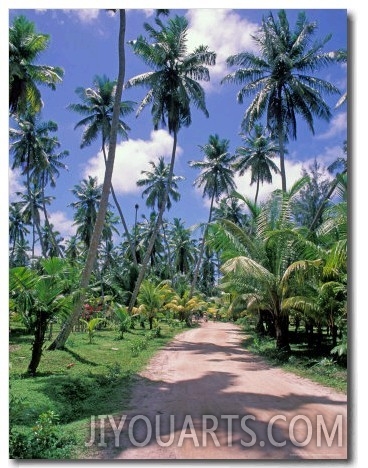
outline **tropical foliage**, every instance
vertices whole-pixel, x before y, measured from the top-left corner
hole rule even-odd
[[[50,209],[55,199],[51,194],[61,172],[68,170],[65,160],[70,155],[59,143],[57,122],[41,120],[41,85],[55,89],[64,74],[60,68],[34,63],[47,47],[49,36],[36,32],[35,26],[23,17],[17,17],[9,29],[9,66],[10,168],[19,172],[22,184],[9,205],[10,316],[34,335],[29,375],[36,374],[45,345],[47,330],[52,336],[52,324],[56,323],[59,333],[48,350],[64,348],[73,330],[86,330],[93,345],[98,327],[111,326],[123,341],[137,324],[158,330],[161,322],[194,325],[192,318],[207,314],[212,319],[257,321],[257,331],[272,336],[278,350],[289,351],[291,324],[298,330],[304,324],[306,346],[320,350],[324,343],[338,360],[347,354],[347,300],[348,271],[347,232],[347,142],[333,165],[325,169],[318,159],[302,172],[300,180],[287,189],[285,162],[288,139],[296,139],[299,116],[314,133],[315,118],[329,120],[333,114],[323,97],[338,91],[334,85],[316,76],[316,72],[334,62],[347,60],[344,51],[324,52],[330,38],[312,41],[317,26],[300,13],[293,29],[284,11],[266,16],[253,39],[259,52],[240,52],[228,58],[228,67],[238,67],[223,78],[222,82],[242,86],[237,95],[238,102],[248,104],[241,122],[241,145],[215,133],[204,138],[198,146],[202,159],[188,161],[190,167],[198,171],[193,184],[209,202],[208,220],[188,227],[185,219],[177,216],[177,203],[181,198],[183,177],[174,173],[180,131],[192,124],[193,108],[209,118],[205,90],[201,83],[210,81],[210,67],[216,63],[216,53],[204,44],[189,51],[189,20],[183,16],[156,17],[153,24],[143,24],[147,35],[128,42],[129,48],[149,69],[125,81],[125,10],[119,10],[119,73],[116,81],[96,74],[91,86],[76,88],[77,101],[67,107],[81,117],[74,127],[81,132],[80,147],[85,148],[97,142],[105,163],[104,183],[88,174],[71,188],[75,233],[64,238],[51,221]],[[135,182],[149,212],[138,216],[139,205],[135,205],[135,227],[129,228],[112,182],[116,144],[127,139],[131,124],[126,123],[133,112],[139,117],[146,107],[150,108],[153,128],[166,127],[174,139],[170,163],[161,155],[153,155],[148,167]],[[246,177],[257,187],[254,199],[237,189],[236,179]],[[140,104],[122,100],[123,90],[145,88]],[[275,190],[266,198],[264,184],[272,184],[281,173],[282,190]],[[108,202],[111,193],[114,204]]]

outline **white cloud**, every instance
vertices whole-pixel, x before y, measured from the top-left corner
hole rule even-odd
[[[89,8],[91,9],[71,9],[73,10],[67,9],[63,11],[67,14],[72,15],[77,18],[80,22],[85,23],[91,23],[97,19],[99,15],[100,9],[95,9]]]
[[[19,170],[17,169],[12,170],[9,168],[8,178],[9,196],[9,200],[10,202],[15,201],[16,197],[15,193],[18,192],[22,191],[24,188],[21,182],[21,176]]]
[[[244,51],[250,51],[255,50],[255,45],[251,37],[258,29],[259,25],[252,23],[235,12],[231,10],[223,9],[194,9],[188,11],[187,16],[189,20],[188,43],[188,50],[191,51],[199,45],[208,45],[209,49],[215,51],[217,55],[215,66],[210,68],[211,81],[218,81],[224,77],[229,71],[226,65],[226,59],[231,55]]]
[[[160,156],[164,156],[168,163],[171,156],[173,139],[165,130],[151,131],[150,140],[130,140],[122,143],[117,147],[112,181],[115,192],[123,194],[140,192],[141,188],[137,187],[136,182],[141,176],[141,170],[150,170],[149,161],[157,161]],[[90,175],[98,178],[99,183],[103,182],[105,170],[105,166],[102,154],[100,153],[89,160],[84,171],[83,177]],[[179,156],[182,151],[179,146],[175,155]]]
[[[347,127],[347,116],[346,112],[342,112],[338,114],[331,120],[329,128],[325,133],[316,136],[317,139],[328,139],[333,137],[341,133],[346,133]]]
[[[72,226],[74,221],[68,218],[65,212],[61,211],[49,212],[49,222],[53,225],[55,230],[59,231],[62,237],[69,237],[76,234],[76,226]]]

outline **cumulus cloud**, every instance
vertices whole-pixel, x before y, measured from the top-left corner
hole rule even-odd
[[[321,134],[316,136],[317,139],[328,139],[333,137],[342,133],[346,133],[347,127],[347,116],[346,112],[342,112],[338,114],[331,120],[330,125],[327,131]]]
[[[113,177],[112,182],[116,193],[124,194],[140,192],[141,188],[137,187],[136,182],[141,176],[141,171],[150,169],[149,162],[152,161],[156,162],[160,156],[164,156],[168,163],[171,155],[173,139],[166,130],[151,131],[150,140],[131,140],[124,142],[117,146],[115,160]],[[99,183],[103,182],[105,170],[105,166],[102,154],[100,153],[89,160],[85,169],[83,177],[90,175],[98,178]],[[182,149],[177,146],[177,156],[180,156]]]
[[[66,213],[62,211],[57,211],[49,213],[49,222],[53,225],[55,230],[59,231],[62,237],[68,237],[72,236],[76,234],[76,226],[72,226],[74,221],[68,218]]]
[[[97,19],[101,10],[99,9],[95,9],[89,8],[91,9],[68,9],[64,10],[65,13],[69,15],[73,15],[75,17],[82,23],[90,24],[91,23]]]
[[[188,43],[188,50],[191,51],[200,44],[208,45],[209,49],[215,51],[217,55],[216,62],[216,66],[210,67],[211,81],[220,81],[229,71],[226,65],[226,59],[231,55],[244,51],[251,51],[255,50],[255,46],[251,37],[260,26],[249,21],[232,10],[222,9],[193,9],[188,11],[187,16],[189,20]]]
[[[18,169],[11,170],[9,167],[8,177],[9,195],[10,202],[11,202],[15,201],[16,197],[15,193],[23,190],[24,186],[22,185],[20,173]]]

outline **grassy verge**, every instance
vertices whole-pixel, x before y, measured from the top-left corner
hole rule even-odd
[[[243,326],[248,337],[243,341],[243,346],[266,360],[269,364],[280,367],[299,376],[307,378],[322,385],[326,386],[343,393],[347,393],[348,377],[347,368],[335,361],[329,352],[329,348],[324,346],[310,349],[295,335],[291,332],[291,352],[288,354],[278,352],[275,348],[275,340],[267,337],[261,337],[255,332],[253,326]]]
[[[117,339],[118,334],[117,330],[105,329],[97,330],[91,344],[87,333],[73,333],[69,339],[65,350],[49,351],[44,352],[36,377],[29,377],[26,372],[29,361],[32,337],[16,330],[12,331],[10,338],[10,396],[11,458],[70,458],[75,459],[88,458],[92,455],[85,446],[85,441],[89,439],[91,415],[112,414],[123,411],[129,400],[133,378],[144,367],[155,352],[166,344],[176,334],[182,331],[181,325],[175,326],[164,323],[160,325],[160,334],[145,329],[137,328],[125,333],[123,339]]]

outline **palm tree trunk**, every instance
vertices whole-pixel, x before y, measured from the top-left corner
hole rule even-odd
[[[32,347],[32,351],[31,360],[28,366],[27,372],[32,376],[35,375],[41,359],[43,346],[48,323],[46,314],[43,312],[37,312],[37,318],[35,326],[35,334],[33,343]]]
[[[278,116],[278,135],[279,151],[280,165],[280,169],[282,184],[282,191],[285,192],[287,191],[286,181],[285,160],[285,142],[283,125],[282,116],[281,112]],[[280,105],[281,107],[282,98],[281,94],[281,90],[279,87],[278,93],[278,97]]]
[[[257,181],[256,191],[254,204],[257,205],[258,196],[259,192],[259,184],[260,180],[258,176]]]
[[[145,276],[148,265],[150,258],[157,236],[160,227],[162,223],[163,215],[166,206],[170,188],[171,186],[174,169],[176,152],[177,142],[177,130],[174,130],[173,143],[172,153],[168,178],[166,189],[162,204],[160,208],[158,216],[144,257],[142,265],[140,269],[139,273],[130,301],[128,309],[130,314],[131,313],[136,301],[139,291],[141,285]]]
[[[216,190],[214,190],[211,200],[210,210],[209,215],[208,222],[204,232],[198,259],[195,269],[192,282],[191,285],[190,293],[189,297],[191,298],[193,296],[195,288],[197,283],[199,272],[199,270],[201,265],[205,247],[206,236],[207,234],[208,226],[211,222],[212,218],[212,214],[214,201],[215,193]]]
[[[138,266],[137,258],[136,256],[135,247],[132,241],[122,210],[116,196],[113,186],[112,182],[111,185],[111,194],[120,217],[130,248],[133,262],[135,266]],[[105,142],[103,138],[103,141],[102,148],[105,164],[105,168],[106,166],[107,160],[105,146]]]
[[[51,237],[51,241],[55,250],[61,258],[64,258],[62,251],[56,241],[56,239],[54,234],[52,231],[48,217],[48,216],[45,203],[44,202],[44,192],[43,195],[43,201],[42,206],[45,219],[45,224],[47,227],[49,231],[49,233]]]
[[[95,261],[107,211],[115,157],[117,137],[117,130],[119,121],[120,107],[123,85],[125,77],[125,38],[126,18],[124,9],[119,9],[120,21],[118,47],[119,67],[118,78],[115,96],[111,127],[110,141],[101,198],[99,208],[90,246],[88,252],[86,262],[82,274],[80,286],[81,294],[79,299],[70,317],[64,324],[59,334],[50,346],[49,350],[63,348],[75,324],[78,320],[80,315],[85,296],[85,291],[88,286]]]

